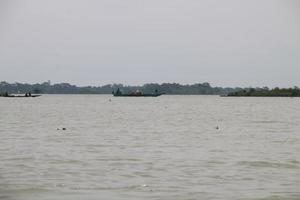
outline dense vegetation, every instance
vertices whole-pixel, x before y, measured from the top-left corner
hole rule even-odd
[[[79,87],[68,83],[52,84],[48,82],[33,84],[14,83],[0,82],[0,93],[8,92],[10,94],[25,93],[29,92],[33,94],[110,94],[115,91],[119,88],[124,93],[130,93],[134,91],[139,90],[145,93],[152,93],[156,90],[163,92],[167,94],[188,95],[225,95],[231,92],[241,90],[241,88],[230,88],[212,87],[209,83],[205,83],[189,85],[183,85],[175,83],[168,83],[158,84],[154,83],[146,84],[142,86],[128,86],[120,84],[110,84],[96,87],[92,86]]]
[[[259,88],[253,89],[255,88],[248,89],[244,89],[242,90],[229,93],[228,96],[242,96],[265,97],[300,97],[300,89],[297,87],[293,87],[295,88],[282,88],[284,89],[276,88],[272,89],[264,88]]]

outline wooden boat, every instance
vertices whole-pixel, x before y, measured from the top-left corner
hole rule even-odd
[[[31,95],[31,93],[27,93],[24,95],[14,95],[6,93],[2,94],[0,94],[0,97],[13,98],[25,98],[30,97],[28,98],[32,97],[33,98],[41,96],[42,95]]]
[[[113,90],[113,96],[118,97],[157,97],[162,95],[165,93],[158,93],[158,92],[156,89],[154,93],[146,94],[143,93],[139,91],[133,92],[128,94],[124,94],[120,91],[119,87],[118,89],[115,93]]]
[[[163,93],[157,94],[136,94],[130,93],[132,94],[114,94],[115,97],[157,97],[163,95]]]
[[[33,98],[42,96],[40,95],[33,95],[29,96],[21,95],[9,95],[7,96],[2,96],[0,97],[13,98],[28,98],[32,97]]]

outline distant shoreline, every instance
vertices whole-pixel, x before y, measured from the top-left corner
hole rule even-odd
[[[231,92],[237,91],[243,88],[231,88],[213,87],[208,83],[197,83],[189,85],[184,85],[176,83],[164,83],[160,84],[154,83],[148,83],[141,86],[131,86],[120,84],[109,84],[101,86],[85,86],[81,87],[67,83],[50,84],[50,81],[42,83],[31,84],[23,83],[10,83],[2,81],[0,84],[0,93],[18,94],[22,93],[24,94],[29,92],[33,94],[111,94],[118,89],[124,94],[128,94],[136,91],[140,91],[146,94],[150,94],[155,91],[169,95],[225,95]]]
[[[225,96],[230,97],[300,97],[300,89],[297,87],[293,87],[295,88],[275,88],[270,90],[265,88],[260,89],[256,89],[252,88],[248,90],[243,90],[232,92]]]
[[[148,83],[141,86],[131,86],[120,84],[109,84],[101,86],[78,86],[67,83],[61,83],[51,84],[50,80],[48,82],[32,84],[24,83],[10,83],[3,81],[0,84],[0,94],[23,94],[27,93],[36,94],[111,94],[119,88],[123,94],[128,94],[138,90],[144,93],[152,93],[156,90],[167,95],[217,95],[233,97],[247,97],[251,96],[256,97],[296,97],[300,96],[300,91],[298,87],[290,88],[278,88],[270,89],[266,87],[261,88],[223,87],[212,87],[208,82],[202,83],[189,84],[167,83],[158,84],[156,83]]]

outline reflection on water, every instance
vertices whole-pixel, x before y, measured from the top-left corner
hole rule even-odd
[[[0,99],[0,159],[0,199],[37,199],[41,200],[64,199],[170,199],[212,199],[216,200],[239,199],[294,199],[300,199],[300,110],[300,98],[223,98],[215,96],[164,96],[157,98],[114,98],[104,95],[46,95],[35,99]]]

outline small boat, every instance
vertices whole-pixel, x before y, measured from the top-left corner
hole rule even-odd
[[[32,97],[33,98],[42,96],[40,95],[33,95],[29,96],[21,95],[9,95],[7,96],[2,96],[0,97],[14,98],[28,98]]]
[[[25,98],[29,97],[30,99],[30,97],[35,98],[35,97],[39,97],[42,95],[32,95],[31,93],[27,93],[24,95],[13,95],[6,93],[2,94],[0,94],[0,97],[13,98]]]
[[[115,93],[113,90],[113,96],[118,97],[157,97],[162,95],[165,93],[159,93],[156,89],[154,93],[146,94],[143,93],[139,91],[133,92],[128,94],[124,94],[120,91],[119,87]]]

